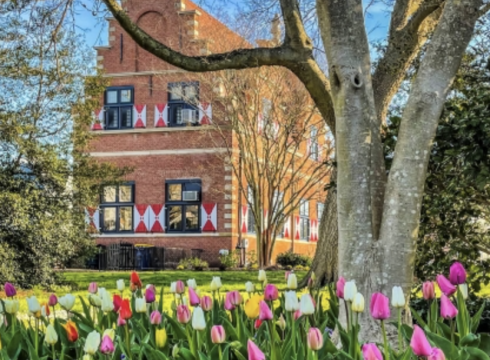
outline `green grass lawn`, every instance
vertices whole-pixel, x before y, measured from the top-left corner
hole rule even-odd
[[[223,286],[220,290],[222,294],[232,290],[238,290],[245,293],[245,282],[251,281],[259,288],[259,283],[257,279],[258,271],[203,271],[199,272],[193,271],[159,271],[157,272],[140,272],[139,274],[144,286],[148,284],[152,284],[156,286],[159,294],[161,286],[164,286],[164,308],[169,309],[172,301],[172,296],[169,292],[169,286],[171,281],[181,280],[185,282],[190,278],[194,278],[202,295],[207,294],[211,294],[210,285],[213,276],[217,276],[221,277]],[[113,272],[84,271],[79,272],[70,271],[62,273],[63,285],[55,287],[53,291],[57,296],[61,296],[70,293],[76,296],[81,296],[86,299],[88,294],[87,289],[90,282],[97,282],[99,287],[104,287],[112,294],[117,293],[116,282],[119,279],[124,279],[126,284],[126,289],[123,296],[130,297],[129,283],[130,271],[125,272],[121,271]],[[27,296],[35,295],[41,303],[47,302],[49,296],[52,292],[40,288],[35,288],[31,290],[17,292],[20,299],[20,312],[27,312],[27,304],[25,300]],[[286,290],[285,271],[271,271],[267,272],[268,282],[276,285],[281,290]],[[82,311],[81,302],[77,300],[74,311]],[[299,281],[307,272],[296,272]],[[0,297],[5,299],[5,294],[1,292]]]

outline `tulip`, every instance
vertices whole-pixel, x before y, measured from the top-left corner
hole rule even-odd
[[[287,282],[289,275],[293,272],[291,271],[286,271],[285,274],[285,278],[286,282]]]
[[[250,294],[251,293],[255,292],[255,287],[253,283],[249,281],[245,284],[245,286],[246,292]]]
[[[379,349],[376,344],[370,343],[362,345],[362,351],[364,359],[365,360],[383,360],[383,357]]]
[[[125,289],[125,283],[123,279],[120,279],[116,281],[117,290],[120,292],[123,292]]]
[[[230,301],[234,306],[237,306],[241,304],[243,300],[239,292],[235,290],[236,291],[232,291],[228,293],[227,292],[227,297],[229,293]]]
[[[119,310],[119,315],[121,319],[126,320],[130,318],[131,318],[132,314],[129,299],[123,299]]]
[[[298,310],[300,306],[299,303],[297,295],[295,291],[286,291],[285,294],[285,310],[290,312]]]
[[[162,320],[162,316],[158,310],[156,310],[152,312],[150,316],[150,323],[153,325],[158,325],[160,324]]]
[[[259,306],[259,319],[262,321],[268,320],[272,320],[273,316],[271,309],[269,307],[265,301],[260,301]]]
[[[352,311],[357,313],[361,313],[364,311],[365,305],[365,301],[363,295],[360,293],[356,293],[351,307]]]
[[[264,298],[260,295],[254,295],[249,299],[245,302],[244,309],[246,316],[250,319],[254,319],[258,317],[260,312],[259,304],[263,299]]]
[[[102,304],[102,300],[98,295],[90,294],[89,294],[89,301],[91,305],[98,308],[99,306],[100,308]]]
[[[465,282],[465,284],[462,284],[458,285],[458,287],[461,293],[464,300],[466,300],[468,297],[468,286]]]
[[[188,307],[189,300],[188,302],[188,297],[184,295],[182,297],[182,304],[187,305]],[[177,296],[179,296],[178,294]]]
[[[93,357],[91,355],[87,354],[85,354],[84,356],[83,354],[82,360],[93,360]]]
[[[265,300],[270,301],[274,301],[278,299],[279,293],[278,295],[278,290],[276,286],[272,284],[267,284],[264,291],[264,296]]]
[[[196,307],[193,312],[192,317],[192,326],[194,330],[201,330],[199,331],[205,330],[206,326],[206,322],[203,311],[200,307]]]
[[[410,343],[410,345],[415,355],[419,357],[427,357],[431,355],[432,349],[422,329],[418,326],[414,324],[414,329]]]
[[[466,271],[462,264],[460,262],[456,262],[451,265],[450,269],[449,278],[450,282],[454,285],[458,285],[462,284],[466,282],[466,278],[467,276]]]
[[[49,317],[50,313],[49,307],[48,304],[42,304],[41,307],[41,316],[44,317]]]
[[[113,302],[108,293],[103,296],[101,306],[101,310],[104,312],[109,312],[113,311],[115,307]]]
[[[19,300],[15,299],[17,300],[12,299],[12,300],[7,299],[3,301],[5,306],[5,311],[9,314],[15,314],[19,311],[20,303],[19,305]]]
[[[451,319],[455,318],[458,313],[458,309],[455,307],[451,301],[446,295],[442,294],[441,297],[441,305],[440,312],[441,316],[445,319]]]
[[[58,302],[58,300],[55,294],[51,294],[48,301],[48,305],[52,307],[56,306]]]
[[[196,290],[197,288],[197,284],[195,279],[188,279],[187,281],[187,285],[188,287],[193,289]]]
[[[371,298],[370,309],[371,316],[375,319],[380,320],[384,320],[389,318],[390,316],[389,299],[384,295],[380,293],[374,293]]]
[[[58,335],[53,325],[51,324],[49,324],[46,329],[46,331],[45,340],[47,344],[52,345],[56,344],[58,341]]]
[[[41,315],[41,306],[35,296],[32,296],[27,298],[28,310],[31,315],[37,318],[39,318]]]
[[[105,336],[111,337],[109,338],[113,341],[114,341],[115,335],[115,330],[111,328],[110,329],[106,329],[103,333],[102,338]]]
[[[451,296],[452,295],[457,291],[456,286],[451,283],[447,278],[442,275],[437,275],[436,279],[439,287],[443,293],[447,296]]]
[[[402,288],[398,286],[394,286],[392,289],[392,294],[391,305],[395,308],[404,308],[405,306],[405,297]]]
[[[347,301],[353,301],[354,297],[357,292],[357,288],[354,280],[353,280],[345,283],[344,290],[344,300]]]
[[[200,300],[200,304],[201,308],[205,311],[208,311],[212,310],[213,302],[212,298],[208,296],[203,296]]]
[[[262,282],[266,282],[267,280],[267,278],[265,270],[259,270],[258,277],[258,281]]]
[[[434,283],[431,281],[426,281],[428,282],[424,282],[422,288],[423,296],[425,300],[430,300],[435,299],[436,295],[435,292]]]
[[[430,356],[428,356],[427,360],[444,360],[446,359],[444,354],[442,350],[437,348],[433,348]]]
[[[300,303],[300,310],[302,315],[310,315],[314,314],[315,310],[315,306],[312,299],[310,294],[304,294],[301,296]]]
[[[176,282],[171,282],[170,287],[170,292],[174,294],[176,293]]]
[[[66,329],[67,339],[71,342],[75,342],[77,341],[79,336],[76,324],[73,321],[69,320],[68,320],[66,324],[64,325],[65,331]]]
[[[309,277],[307,282],[307,286],[310,290],[312,288],[314,284],[314,280],[313,277]]]
[[[183,294],[185,291],[185,285],[182,280],[178,280],[177,282],[176,280],[176,286],[175,290],[177,294]]]
[[[189,322],[191,318],[191,314],[189,308],[185,305],[179,305],[177,308],[177,319],[180,323],[185,324]]]
[[[226,335],[224,327],[220,325],[214,325],[211,329],[211,337],[212,343],[216,344],[220,344],[224,342],[226,339]]]
[[[235,307],[231,301],[230,293],[231,292],[227,293],[225,297],[224,308],[226,310],[231,311],[235,309]]]
[[[247,345],[248,356],[248,360],[265,360],[266,358],[263,352],[257,347],[253,341],[249,339]]]
[[[93,356],[98,350],[101,341],[101,337],[99,333],[95,330],[94,330],[87,335],[86,341],[84,347],[84,351],[88,354]]]
[[[262,324],[262,321],[258,319],[256,319],[254,323],[254,327],[257,331],[259,329]]]
[[[215,291],[219,290],[222,286],[221,280],[220,277],[213,277],[210,287],[211,287],[211,291]]]
[[[337,282],[336,285],[336,294],[338,298],[344,299],[344,294],[345,284],[346,282],[344,278],[342,277],[340,277]]]
[[[114,307],[113,311],[116,312],[118,312],[121,306],[122,300],[121,296],[118,295],[114,295],[113,298],[113,303]]]
[[[68,294],[64,296],[59,298],[58,301],[61,307],[68,311],[70,311],[73,307],[75,303],[76,298],[72,294]]]
[[[96,282],[92,282],[89,284],[88,291],[92,294],[93,294],[97,293],[98,289],[98,286]]]
[[[299,319],[302,315],[301,310],[298,310],[294,312],[294,319],[295,321]]]
[[[308,347],[312,350],[316,351],[320,350],[323,346],[323,335],[319,329],[314,327],[311,327],[308,332],[307,337],[307,341]]]
[[[127,324],[125,323],[127,323],[125,319],[122,318],[120,314],[119,315],[117,321],[117,326],[123,326]]]
[[[147,309],[146,304],[146,302],[144,298],[136,298],[135,303],[135,311],[138,313],[146,313]]]
[[[195,288],[189,287],[188,290],[189,298],[191,307],[192,306],[198,306],[200,303],[200,299],[198,295],[196,293],[194,289]]]
[[[167,341],[167,334],[165,328],[161,328],[163,329],[156,329],[155,334],[155,340],[157,348],[161,349],[164,348]]]
[[[136,288],[139,289],[143,288],[142,287],[142,283],[140,279],[138,274],[134,271],[133,271],[130,276],[130,284],[131,284],[133,289],[136,290]]]
[[[4,290],[6,294],[7,297],[14,297],[16,294],[16,290],[13,284],[6,282],[4,286]]]
[[[282,314],[281,314],[278,320],[277,322],[276,320],[276,323],[282,331],[284,331],[286,327],[286,322]]]
[[[146,302],[151,304],[152,303],[155,301],[155,293],[151,286],[150,288],[145,289],[145,300]]]
[[[296,274],[292,273],[288,276],[287,281],[287,288],[293,290],[297,289],[298,285],[297,281],[297,277]]]
[[[113,342],[110,337],[106,335],[106,336],[103,337],[102,342],[100,346],[100,350],[102,354],[112,354],[114,351],[114,346]]]

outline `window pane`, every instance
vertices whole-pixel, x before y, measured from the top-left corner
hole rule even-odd
[[[169,90],[170,100],[182,100],[183,98],[183,90],[182,85],[178,84],[169,84]]]
[[[168,184],[168,200],[171,201],[181,201],[182,199],[182,189],[181,184]]]
[[[132,90],[128,89],[126,90],[121,90],[120,94],[121,98],[121,103],[130,103],[132,98]]]
[[[132,230],[132,222],[133,216],[132,211],[132,207],[120,207],[119,210],[120,214],[119,223],[119,230],[122,231],[128,231]]]
[[[106,103],[109,104],[113,104],[118,103],[118,91],[116,90],[108,90],[106,93]]]
[[[199,206],[197,205],[190,205],[185,207],[186,211],[186,230],[198,230],[199,226],[198,217]]]
[[[101,200],[105,203],[116,202],[116,187],[114,186],[107,186],[103,188],[103,200]]]
[[[176,106],[172,107],[172,117],[171,122],[173,122],[175,124],[183,124],[182,113],[183,106],[181,105]]]
[[[116,229],[116,208],[114,207],[106,207],[102,209],[103,211],[103,223],[102,225],[103,231],[115,231]]]
[[[169,218],[169,222],[168,226],[169,230],[182,230],[182,207],[180,206],[168,206]]]
[[[124,185],[119,187],[119,202],[132,202],[132,186],[130,185]]]
[[[252,210],[249,209],[248,211],[248,215],[247,232],[250,233],[255,233],[255,219],[253,215]]]
[[[106,126],[109,128],[118,128],[118,108],[108,108],[106,112]]]
[[[198,91],[197,90],[197,85],[195,84],[190,84],[184,87],[186,88],[184,89],[185,93],[185,100],[191,103],[193,103],[197,102]]]
[[[122,107],[120,108],[121,116],[121,127],[127,127],[125,128],[132,127],[132,108],[130,107]]]

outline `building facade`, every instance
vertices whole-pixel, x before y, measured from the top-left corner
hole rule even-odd
[[[138,47],[113,18],[107,18],[109,31],[109,45],[96,47],[98,66],[110,80],[92,126],[96,136],[91,145],[91,155],[101,161],[133,168],[122,185],[103,187],[99,207],[86,210],[89,222],[97,231],[97,244],[129,243],[198,250],[200,256],[212,265],[217,263],[220,249],[232,250],[243,244],[244,252],[255,250],[254,222],[248,214],[247,199],[238,190],[236,174],[225,160],[227,151],[223,134],[214,128],[219,121],[217,109],[220,105],[214,100],[219,89],[212,86],[212,81],[204,83],[197,77],[162,61]],[[185,0],[123,0],[122,4],[132,19],[148,33],[164,43],[188,55],[199,55],[217,53],[239,47],[250,47],[246,41],[192,2]],[[316,247],[318,222],[321,216],[325,194],[322,190],[311,200],[303,201],[285,223],[274,250],[273,261],[278,253],[289,250],[313,256]],[[314,148],[310,138],[308,148]]]

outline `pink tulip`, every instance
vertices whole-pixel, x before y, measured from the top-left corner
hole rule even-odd
[[[264,354],[257,346],[253,341],[249,339],[247,344],[248,356],[248,360],[265,360],[266,358]]]
[[[225,299],[224,306],[225,310],[231,311],[235,309],[235,307],[232,302],[231,299],[231,292],[228,292],[225,297]]]
[[[427,339],[423,330],[418,326],[414,324],[414,329],[410,343],[410,345],[415,355],[421,357],[426,357],[431,355],[432,349]]]
[[[189,287],[188,289],[189,301],[191,305],[192,306],[196,306],[200,304],[200,299],[199,297],[193,288]]]
[[[96,282],[92,282],[89,284],[88,291],[92,294],[93,294],[97,293],[98,287],[97,283]]]
[[[162,316],[158,310],[156,310],[152,312],[150,316],[150,323],[153,325],[158,325],[160,324],[162,320]]]
[[[287,281],[288,278],[291,273],[291,271],[286,271],[285,274],[285,280]]]
[[[272,301],[274,301],[278,299],[278,290],[276,286],[272,284],[267,284],[264,290],[264,296],[265,300]]]
[[[370,343],[362,345],[362,351],[364,359],[365,360],[383,360],[383,357],[379,349],[376,344]]]
[[[436,280],[440,289],[446,296],[450,296],[454,294],[457,290],[456,286],[451,283],[444,275],[437,275]]]
[[[211,339],[214,344],[220,344],[224,342],[226,338],[226,335],[224,327],[220,325],[216,325],[211,328]]]
[[[380,320],[384,320],[390,318],[390,314],[389,301],[388,297],[387,297],[381,293],[373,293],[370,304],[370,310],[371,316],[375,319]]]
[[[16,291],[15,286],[8,282],[6,282],[4,286],[4,289],[7,297],[14,297],[16,295]]]
[[[212,298],[208,296],[203,296],[200,300],[200,304],[201,308],[205,311],[208,311],[212,310],[213,302]]]
[[[453,304],[449,298],[446,295],[442,294],[441,297],[441,307],[440,312],[442,317],[446,319],[453,319],[458,314],[458,310]]]
[[[145,294],[145,299],[147,303],[153,303],[155,300],[155,292],[152,287],[150,287],[146,289]]]
[[[446,359],[444,354],[442,350],[437,348],[433,348],[431,354],[427,359],[428,360],[444,360]]]
[[[58,302],[58,300],[55,294],[51,294],[48,301],[48,305],[52,307],[56,306]]]
[[[118,316],[117,322],[117,326],[122,326],[126,325],[126,320],[124,319],[120,316]]]
[[[259,306],[259,319],[262,321],[268,320],[272,320],[273,319],[273,315],[271,310],[265,302],[266,301],[260,301]]]
[[[190,321],[191,317],[191,313],[189,309],[186,305],[179,305],[177,308],[177,319],[180,323],[185,324],[186,324]]]
[[[337,282],[336,285],[336,294],[338,298],[344,299],[344,292],[345,282],[346,282],[344,278],[342,277],[340,277]]]
[[[295,321],[299,319],[302,315],[301,311],[299,309],[295,311],[294,314],[294,319]]]
[[[312,277],[309,277],[308,279],[307,286],[310,290],[313,286],[314,284],[314,281]]]
[[[235,306],[240,305],[242,302],[242,298],[239,292],[235,290],[228,293],[230,298],[230,302]]]
[[[102,342],[100,346],[100,350],[102,354],[110,354],[114,352],[114,345],[112,339],[107,335],[105,335],[102,340]]]
[[[450,269],[449,278],[450,282],[454,285],[458,285],[462,284],[466,282],[466,278],[467,276],[466,271],[462,264],[460,262],[456,262],[451,265]]]
[[[434,283],[432,281],[428,281],[423,283],[422,292],[423,292],[423,296],[425,300],[430,300],[435,299],[436,296],[435,291]]]
[[[315,351],[316,351],[320,350],[323,346],[323,335],[319,329],[314,327],[311,327],[308,332],[307,337],[307,343],[309,348]]]
[[[183,281],[179,280],[176,283],[176,293],[179,294],[183,294],[185,291],[185,285]]]

